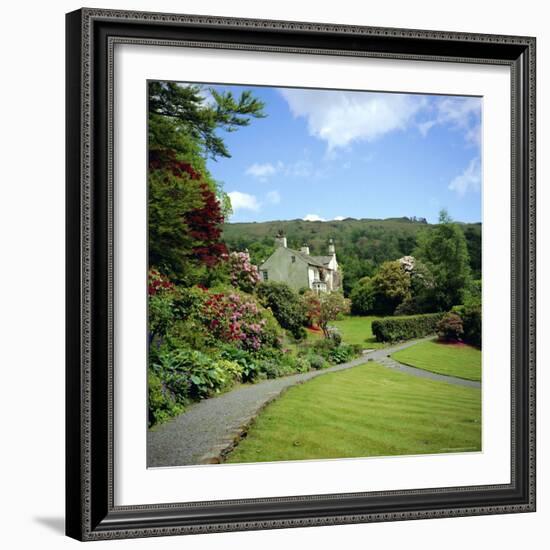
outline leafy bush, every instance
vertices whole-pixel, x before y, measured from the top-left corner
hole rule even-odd
[[[328,367],[329,365],[328,361],[322,356],[318,354],[310,354],[306,357],[312,369],[319,370],[323,369]]]
[[[464,332],[462,318],[456,313],[449,312],[445,314],[437,324],[437,333],[441,339],[452,341],[453,340],[459,340]]]
[[[471,303],[472,304],[457,306],[453,307],[452,312],[457,313],[462,318],[464,331],[463,340],[468,343],[479,348],[482,348],[482,317],[481,304]]]
[[[482,347],[482,316],[481,305],[474,305],[470,306],[466,306],[462,316],[464,328],[464,340],[473,345],[480,348]]]
[[[443,316],[443,313],[434,313],[404,317],[394,317],[376,320],[372,322],[372,331],[378,342],[391,342],[421,337],[436,333],[437,329],[437,324]]]
[[[360,355],[362,350],[361,346],[352,344],[340,343],[339,345],[334,339],[330,338],[329,339],[317,340],[312,347],[310,353],[322,357],[327,362],[331,364],[338,364],[346,362]],[[320,367],[315,367],[310,358],[313,368],[324,368],[324,365]]]
[[[236,362],[225,359],[214,359],[199,351],[186,349],[170,349],[164,348],[158,354],[158,361],[151,366],[152,370],[174,395],[179,402],[183,402],[187,399],[199,400],[219,392],[242,378],[243,369],[241,365]]]
[[[339,364],[347,362],[353,359],[358,356],[361,352],[361,347],[356,345],[346,344],[342,344],[332,349],[329,354],[329,359],[333,364]]]
[[[183,405],[179,404],[174,394],[164,385],[159,377],[152,372],[148,372],[148,394],[149,416],[148,420],[149,426],[156,424],[161,423],[174,416],[181,413],[184,409]]]
[[[298,294],[292,290],[290,286],[283,282],[262,282],[257,289],[257,295],[261,304],[265,307],[270,309],[282,328],[289,330],[296,339],[303,339],[306,333],[303,326],[306,322],[305,308]]]

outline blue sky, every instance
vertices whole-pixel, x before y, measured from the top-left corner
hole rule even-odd
[[[220,132],[233,157],[209,162],[208,166],[214,178],[221,182],[231,198],[234,212],[230,222],[242,222],[293,219],[385,218],[407,216],[425,217],[429,222],[436,222],[440,208],[446,207],[453,219],[466,222],[481,222],[481,98],[263,87],[216,86],[218,90],[232,90],[236,95],[248,88],[266,104],[266,119],[252,119],[251,125],[232,133]]]

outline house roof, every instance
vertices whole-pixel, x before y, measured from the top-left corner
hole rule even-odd
[[[325,267],[325,265],[320,261],[318,257],[312,256],[309,255],[289,248],[286,249],[292,254],[297,256],[310,265],[312,265],[318,267]]]
[[[291,254],[296,256],[308,264],[316,267],[323,268],[327,268],[328,265],[332,258],[332,256],[312,256],[290,248],[284,248]],[[259,266],[261,267],[268,261],[266,260]]]
[[[325,266],[327,266],[330,262],[332,260],[333,256],[313,256],[313,258],[317,261],[321,263]]]

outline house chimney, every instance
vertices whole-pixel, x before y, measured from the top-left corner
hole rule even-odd
[[[330,240],[329,238],[328,253],[330,255],[335,256],[335,248],[332,237]]]
[[[281,233],[278,233],[276,237],[275,238],[275,243],[276,247],[280,247],[287,248],[287,240],[285,236]]]
[[[308,245],[304,243],[300,249],[300,252],[306,255],[308,255],[310,254],[309,247]]]

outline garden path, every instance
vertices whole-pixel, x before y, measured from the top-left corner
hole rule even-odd
[[[452,377],[440,375],[403,365],[388,356],[429,338],[424,338],[403,343],[383,349],[373,350],[352,361],[322,370],[292,375],[251,385],[245,385],[222,395],[204,400],[190,407],[182,414],[167,423],[148,431],[147,451],[149,467],[164,467],[203,464],[219,462],[222,455],[230,449],[262,409],[289,387],[309,380],[323,374],[348,369],[373,360],[382,365],[412,375],[469,387],[480,387],[479,383]]]

